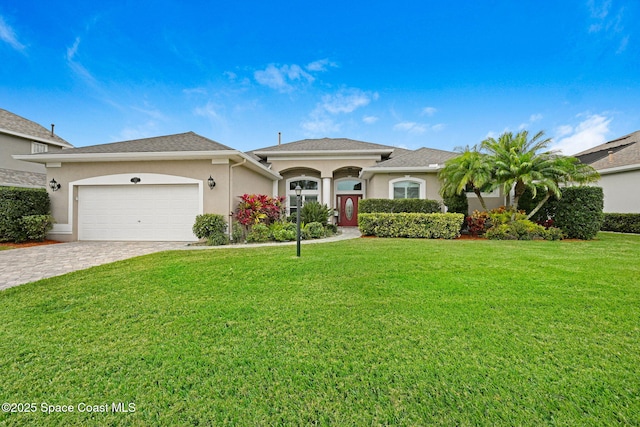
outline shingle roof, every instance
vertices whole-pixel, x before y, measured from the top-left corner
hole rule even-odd
[[[575,155],[579,159],[584,163],[589,164],[597,170],[640,164],[640,131],[635,132],[584,151]]]
[[[445,161],[458,155],[457,153],[448,151],[428,148],[421,148],[414,151],[409,151],[401,155],[379,163],[371,168],[384,168],[423,167],[428,167],[435,164],[442,165]]]
[[[320,139],[307,139],[268,147],[255,150],[251,152],[285,152],[308,151],[349,151],[372,150],[392,151],[395,147],[344,138],[322,138]]]
[[[227,150],[236,151],[229,147],[191,132],[126,141],[69,149],[60,152],[59,154],[67,155],[72,154],[98,154],[131,153],[166,152],[210,151]]]
[[[0,132],[4,133],[17,134],[23,135],[41,140],[48,141],[57,145],[61,145],[67,147],[73,147],[70,143],[55,134],[52,137],[51,131],[36,123],[3,109],[0,109]]]

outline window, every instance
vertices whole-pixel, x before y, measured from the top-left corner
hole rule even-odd
[[[420,184],[416,182],[410,181],[400,181],[393,184],[393,198],[396,199],[420,198]]]
[[[403,177],[405,178],[397,178],[389,181],[389,199],[405,199],[409,198],[422,199],[426,199],[426,182],[424,179],[408,176]]]
[[[297,203],[295,191],[296,186],[300,185],[302,189],[301,200],[301,207],[307,202],[316,201],[320,201],[320,180],[315,178],[305,177],[298,177],[287,181],[287,209],[288,215],[296,215]]]
[[[358,192],[362,191],[362,181],[355,179],[345,179],[337,182],[337,191],[342,192]]]
[[[47,144],[40,143],[36,142],[32,142],[31,145],[31,153],[33,154],[44,153],[48,152],[48,148]]]

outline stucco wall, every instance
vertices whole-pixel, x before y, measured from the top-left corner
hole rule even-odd
[[[613,213],[640,213],[640,170],[630,171],[612,174],[601,175],[600,181],[596,185],[603,188],[604,196],[604,212]]]
[[[269,157],[269,161],[272,165],[272,170],[281,173],[290,169],[306,168],[318,171],[321,177],[333,177],[334,171],[344,168],[351,167],[355,169],[359,169],[372,166],[376,164],[376,159],[379,160],[380,156],[375,159],[327,159],[309,160],[305,159],[285,160],[271,160]]]
[[[12,154],[20,154],[22,155],[31,154],[31,142],[27,140],[9,135],[4,134],[0,134],[0,169],[7,169],[39,173],[45,173],[45,169],[44,165],[12,159]]]
[[[410,174],[392,173],[390,174],[377,174],[368,180],[367,187],[367,198],[377,198],[386,199],[390,198],[389,189],[389,182],[394,179],[405,178],[409,179],[414,178],[421,179],[426,181],[426,199],[442,201],[442,197],[439,195],[440,183],[435,173]]]

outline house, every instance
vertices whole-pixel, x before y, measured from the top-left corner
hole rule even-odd
[[[584,151],[575,155],[580,161],[593,167],[600,173],[601,179],[595,184],[603,188],[604,196],[604,212],[613,213],[640,213],[640,194],[638,190],[640,183],[640,130],[630,134]]]
[[[49,130],[34,122],[21,117],[6,110],[0,108],[0,186],[29,187],[46,187],[46,170],[45,165],[13,159],[12,155],[52,152],[74,147],[66,141],[53,133],[53,127]]]
[[[47,166],[47,181],[51,183],[51,204],[56,223],[50,237],[57,240],[162,240],[191,241],[196,240],[191,230],[196,214],[215,213],[230,217],[242,194],[255,193],[284,196],[287,214],[295,213],[296,205],[295,187],[302,187],[302,202],[317,201],[330,207],[335,213],[334,221],[341,226],[357,226],[358,202],[364,198],[416,198],[441,200],[437,173],[455,153],[427,148],[412,150],[343,138],[309,139],[271,146],[244,153],[191,132],[187,133],[68,149],[60,151],[14,156],[18,160],[34,162]]]

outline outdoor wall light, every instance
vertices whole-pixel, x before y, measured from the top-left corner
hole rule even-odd
[[[207,181],[208,183],[209,188],[212,190],[216,185],[216,183],[213,177],[212,178],[211,174]]]
[[[135,184],[136,184],[142,181],[141,180],[139,177],[132,177],[130,181]]]
[[[54,179],[53,179],[49,182],[49,186],[54,192],[60,189],[61,188],[61,184],[60,184]]]

